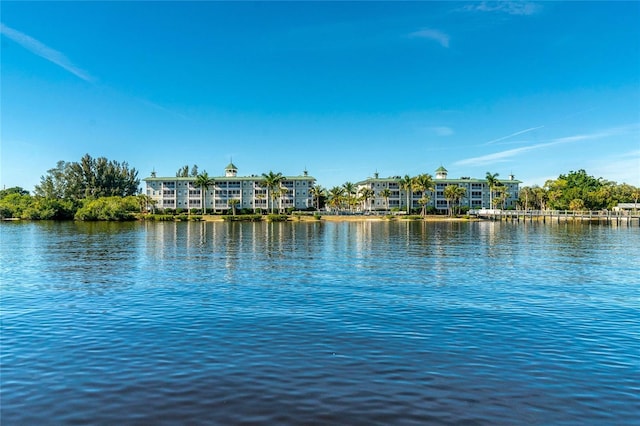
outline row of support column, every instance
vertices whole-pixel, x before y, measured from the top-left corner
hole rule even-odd
[[[571,220],[576,221],[576,220],[593,222],[594,221],[618,225],[625,224],[630,227],[634,221],[640,226],[640,215],[624,215],[608,213],[604,214],[590,212],[586,213],[577,212],[565,213],[555,213],[551,212],[547,213],[541,213],[510,211],[504,211],[506,212],[494,213],[488,217],[492,220],[509,220],[517,222],[521,221],[526,222],[528,218],[529,222],[541,219],[543,223],[556,221],[559,224],[563,218],[566,221]]]

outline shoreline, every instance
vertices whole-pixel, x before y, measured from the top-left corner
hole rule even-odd
[[[385,216],[343,215],[322,215],[320,219],[317,219],[313,216],[302,215],[304,216],[290,216],[286,222],[477,222],[484,221],[484,219],[476,218],[454,217],[432,215],[428,215],[422,218],[405,218],[402,216],[394,216],[390,219]],[[201,217],[203,222],[224,222],[223,216],[219,215],[205,215]]]

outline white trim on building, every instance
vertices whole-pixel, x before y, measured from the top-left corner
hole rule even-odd
[[[271,205],[271,201],[267,199],[267,193],[263,177],[254,175],[243,177],[237,176],[237,168],[231,163],[225,170],[225,176],[211,177],[214,183],[207,190],[205,200],[207,211],[223,212],[231,209],[230,200],[234,199],[239,200],[236,209],[248,209],[253,210],[260,208],[264,211]],[[157,177],[153,172],[151,177],[143,179],[146,184],[146,193],[155,203],[155,208],[159,210],[168,209],[202,209],[202,197],[201,188],[195,186],[196,177]],[[305,172],[300,176],[284,176],[280,187],[287,189],[286,193],[275,201],[275,208],[302,210],[313,206],[311,189],[315,183],[315,179]]]
[[[456,185],[466,189],[466,194],[460,203],[460,207],[477,208],[490,208],[490,196],[487,182],[483,179],[464,177],[457,179],[451,179],[447,177],[447,170],[440,166],[435,172],[434,187],[434,191],[426,191],[430,201],[425,205],[441,210],[445,210],[449,207],[443,191],[449,185]],[[395,208],[406,209],[407,203],[407,192],[401,189],[400,184],[401,177],[379,178],[376,172],[373,177],[356,183],[359,192],[361,188],[371,188],[374,192],[374,197],[371,202],[371,210],[389,210]],[[521,181],[516,180],[512,174],[508,180],[498,180],[506,189],[508,196],[505,202],[504,208],[515,208],[519,195],[519,185]],[[410,198],[412,209],[422,209],[419,201],[423,194],[419,191],[412,191]],[[385,189],[389,189],[391,193],[387,207],[385,199],[379,194]]]

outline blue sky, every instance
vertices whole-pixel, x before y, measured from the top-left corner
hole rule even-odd
[[[325,187],[362,180],[377,171],[383,176],[430,173],[443,164],[452,176],[484,177],[487,171],[507,177],[511,172],[526,185],[539,184],[571,170],[583,169],[597,177],[640,185],[640,2],[255,2],[3,2],[1,6],[1,186],[20,186],[31,190],[58,160],[78,161],[84,154],[127,162],[146,178],[153,169],[161,176],[173,176],[183,164],[196,164],[211,175],[221,175],[232,157],[242,176],[272,171],[298,176],[305,168]]]

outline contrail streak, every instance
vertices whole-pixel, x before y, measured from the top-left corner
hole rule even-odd
[[[546,127],[544,126],[545,125],[541,126],[530,128],[513,133],[506,136],[495,139],[485,143],[485,145],[489,145],[509,138],[529,132]]]
[[[39,41],[21,32],[11,28],[0,22],[0,33],[12,40],[31,52],[59,66],[83,80],[89,82],[93,82],[94,78],[84,71],[75,66],[64,54],[47,46]]]

